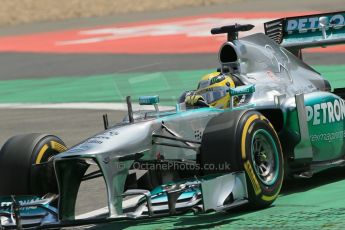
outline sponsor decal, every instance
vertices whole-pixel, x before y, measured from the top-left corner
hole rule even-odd
[[[12,204],[12,202],[1,202],[0,205],[1,208],[7,207],[6,208],[11,206]]]
[[[341,130],[341,131],[326,133],[315,134],[310,136],[310,137],[311,142],[319,142],[326,141],[331,142],[337,140],[343,140],[345,137],[345,131]]]
[[[290,34],[297,31],[300,33],[304,33],[308,32],[309,29],[313,32],[320,30],[321,32],[321,27],[319,22],[320,18],[320,17],[316,16],[318,17],[312,16],[314,17],[306,17],[291,19],[288,20],[286,24],[286,31]],[[345,23],[345,15],[338,13],[340,14],[328,15],[326,17],[328,20],[329,26],[335,29],[339,29],[344,27]]]
[[[244,164],[245,171],[246,171],[248,176],[249,176],[251,182],[255,193],[257,195],[261,193],[261,189],[257,179],[255,175],[254,171],[249,161],[247,160]]]
[[[85,142],[85,143],[92,144],[101,144],[104,142],[102,141],[97,140],[94,138],[92,139],[91,139]]]
[[[345,103],[343,100],[337,99],[332,102],[326,102],[315,104],[312,106],[306,106],[306,110],[307,120],[308,122],[312,122],[313,125],[317,125],[331,123],[338,122],[344,120],[345,116]]]
[[[255,92],[255,86],[253,85],[247,85],[245,86],[241,86],[234,88],[230,88],[230,95],[236,96],[234,95],[240,95],[251,94]]]
[[[149,105],[158,104],[159,102],[159,97],[158,95],[156,96],[140,96],[139,99],[139,104],[142,105]]]
[[[34,199],[24,200],[20,200],[18,201],[19,205],[30,205],[30,204],[40,200],[39,198],[32,198]],[[0,205],[0,209],[7,210],[7,209],[11,209],[12,203],[12,202],[8,201],[10,202],[1,202]],[[30,210],[37,209],[37,206],[29,206],[31,207],[25,207],[19,209],[21,210]]]
[[[114,130],[109,130],[111,131],[107,131],[102,134],[97,135],[76,146],[68,150],[67,153],[75,153],[79,152],[88,151],[91,147],[92,149],[93,144],[101,144],[105,141],[109,140],[114,136],[119,135],[119,132]]]
[[[90,146],[87,145],[83,143],[84,144],[81,144],[75,147],[68,150],[67,153],[74,153],[86,151],[91,148],[90,147]]]

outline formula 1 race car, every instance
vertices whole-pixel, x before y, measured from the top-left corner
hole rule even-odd
[[[217,76],[203,79],[196,90],[187,93],[173,111],[159,111],[159,96],[143,96],[138,99],[141,105],[154,105],[155,110],[133,112],[131,101],[127,98],[128,114],[123,121],[109,127],[108,120],[104,117],[105,131],[96,135],[69,149],[57,136],[40,134],[28,134],[12,137],[3,146],[0,153],[0,228],[53,228],[123,220],[129,220],[180,214],[192,211],[196,213],[212,211],[224,211],[242,205],[257,209],[268,207],[278,197],[284,178],[309,178],[321,170],[345,164],[344,130],[345,106],[344,101],[345,89],[335,89],[332,93],[329,82],[313,69],[302,61],[302,48],[325,46],[345,43],[344,12],[331,13],[279,19],[265,23],[265,34],[258,33],[239,39],[238,32],[251,30],[252,25],[234,25],[211,29],[212,34],[227,34],[228,41],[220,47],[219,55],[220,67]],[[106,186],[109,211],[94,218],[76,219],[75,208],[80,182],[103,176]],[[218,86],[225,78],[230,75],[234,82]],[[212,103],[226,96],[229,100],[223,100],[221,108]],[[94,172],[86,173],[90,166],[97,168]],[[128,202],[127,197],[136,197],[135,202]],[[193,98],[198,98],[193,104]]]

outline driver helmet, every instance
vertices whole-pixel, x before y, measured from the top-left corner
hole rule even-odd
[[[234,88],[235,84],[232,78],[228,75],[218,72],[213,72],[202,77],[202,78],[199,82],[197,89],[195,92],[196,95],[200,95],[207,104],[213,107],[224,109],[229,108],[230,104],[230,99],[229,88]]]

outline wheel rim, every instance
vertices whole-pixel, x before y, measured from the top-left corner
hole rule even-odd
[[[254,134],[252,138],[251,153],[254,169],[261,182],[266,185],[270,185],[274,184],[278,177],[279,171],[278,152],[276,144],[270,133],[262,129],[258,129]]]

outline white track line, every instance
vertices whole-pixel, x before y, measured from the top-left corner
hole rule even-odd
[[[0,104],[0,108],[9,109],[79,109],[102,110],[108,110],[127,111],[127,105],[124,103],[91,103],[83,102],[81,103],[53,103],[49,104],[37,103],[2,103]],[[153,110],[154,108],[155,107],[148,105],[142,106],[138,104],[132,104],[133,111],[134,110]],[[174,109],[174,107],[172,106],[159,106],[159,109],[163,111]]]

